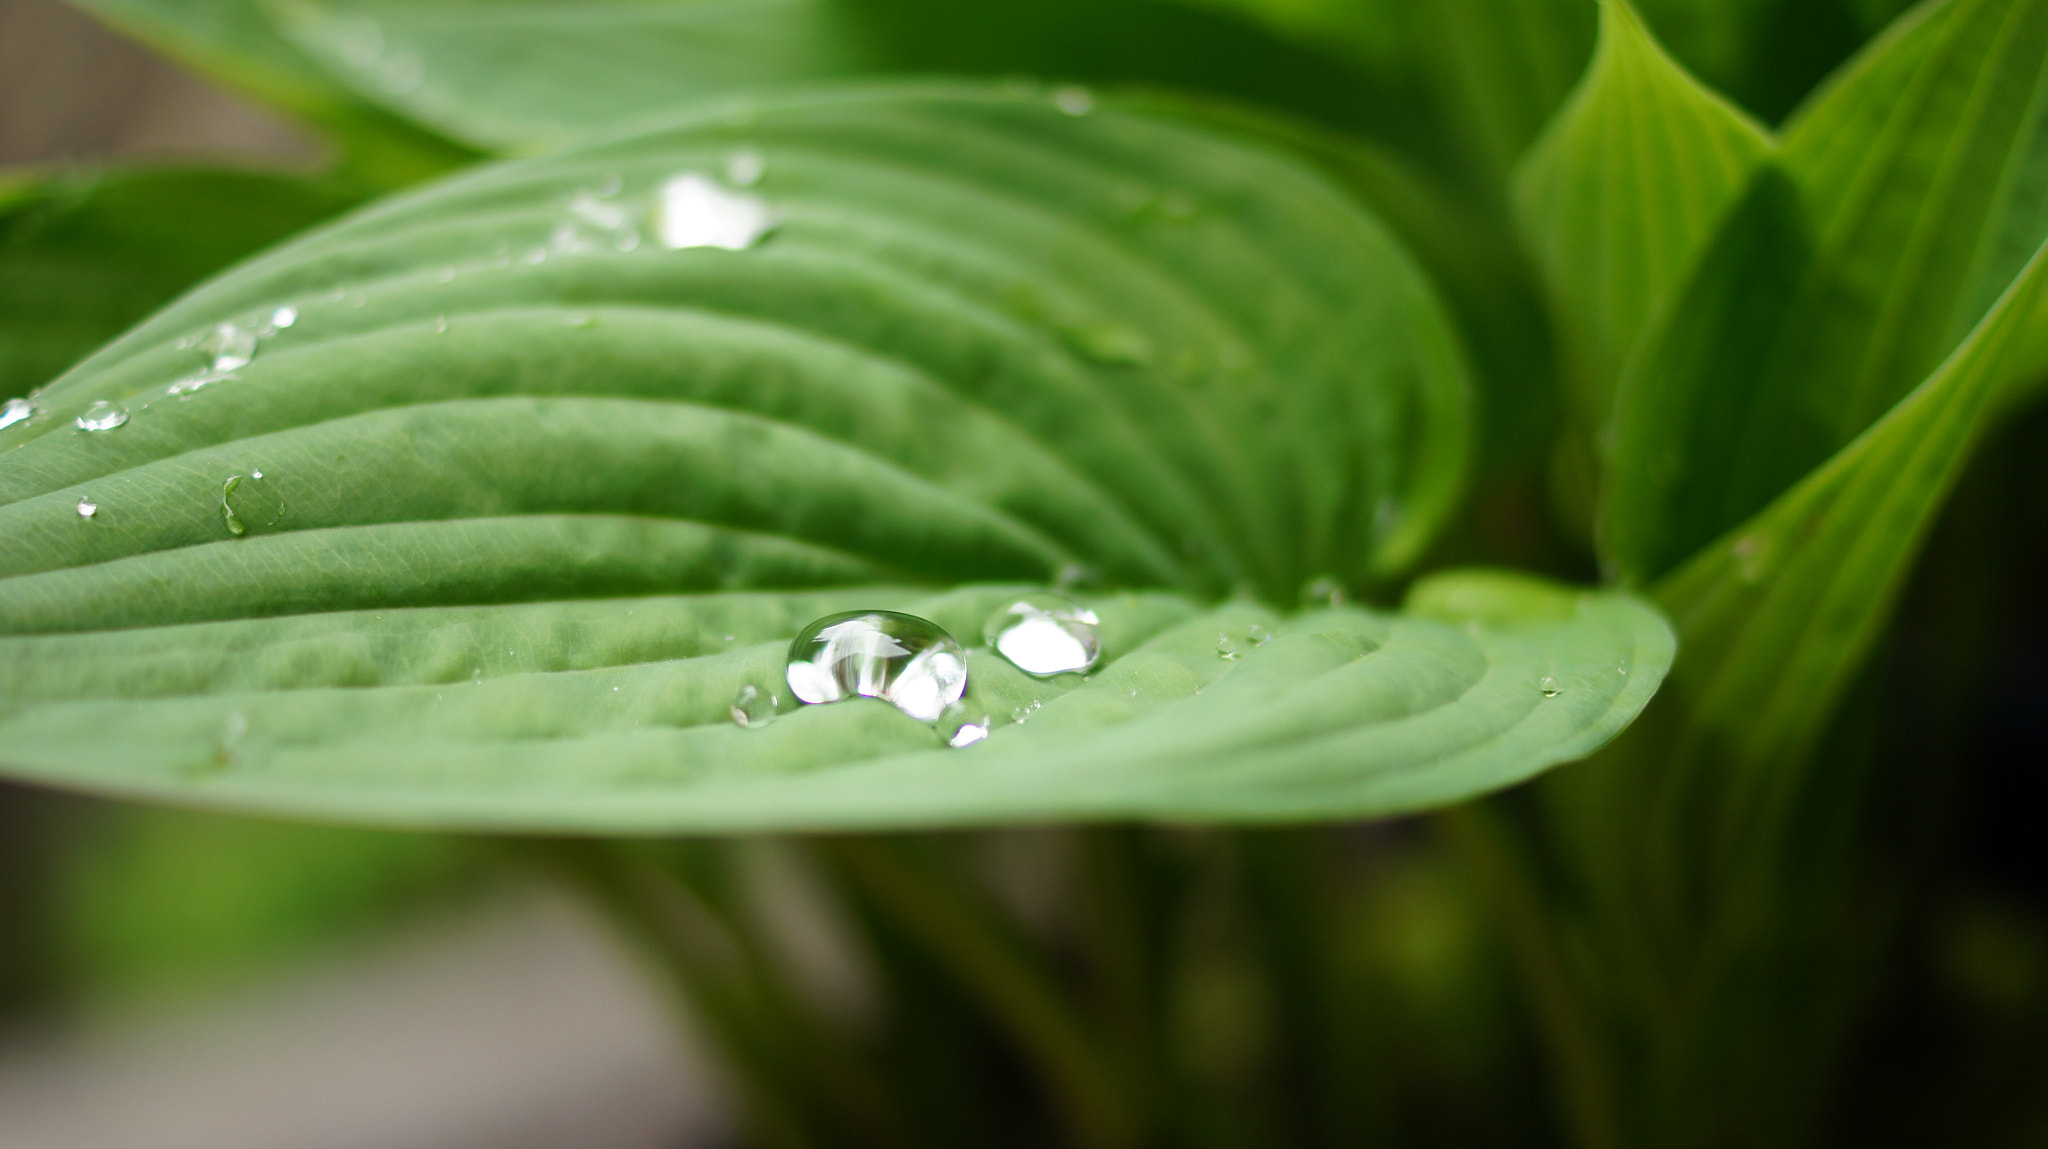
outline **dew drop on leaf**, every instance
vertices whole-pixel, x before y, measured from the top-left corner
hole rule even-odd
[[[1260,624],[1253,624],[1247,628],[1247,636],[1255,647],[1263,646],[1273,638],[1272,631]]]
[[[758,729],[769,724],[777,717],[779,698],[775,693],[754,683],[746,683],[739,688],[731,705],[730,714],[735,724],[746,729]]]
[[[1024,595],[995,610],[984,624],[984,641],[1018,669],[1037,677],[1084,671],[1094,666],[1100,657],[1099,618],[1093,611],[1063,596],[1043,592]]]
[[[1538,687],[1543,696],[1547,698],[1555,697],[1562,693],[1562,686],[1557,678],[1550,676],[1544,676],[1539,680]]]
[[[881,698],[920,722],[933,722],[964,693],[968,677],[964,648],[936,623],[916,616],[888,611],[856,611],[826,616],[808,625],[790,645],[785,677],[794,697],[807,704],[826,704],[856,697]]]
[[[0,430],[25,421],[35,413],[35,407],[30,401],[20,398],[13,398],[6,401],[4,405],[0,405]]]
[[[1225,660],[1235,660],[1238,656],[1238,644],[1228,633],[1219,633],[1215,646],[1218,655]]]
[[[90,519],[97,514],[99,507],[90,497],[80,498],[77,507],[77,513],[81,518]]]
[[[766,201],[755,195],[726,188],[700,173],[682,173],[667,180],[660,189],[657,213],[658,235],[663,245],[670,249],[712,247],[738,251],[754,246],[771,228],[774,222]]]
[[[972,711],[964,705],[956,702],[947,707],[935,725],[947,745],[957,748],[971,745],[986,738],[993,726],[989,714]]]
[[[128,422],[130,413],[123,407],[102,400],[94,402],[74,420],[78,428],[90,432],[114,430]]]

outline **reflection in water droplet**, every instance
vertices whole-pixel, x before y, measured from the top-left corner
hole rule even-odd
[[[1557,678],[1550,676],[1544,676],[1539,681],[1539,690],[1545,698],[1558,696],[1562,691],[1562,686]]]
[[[1019,669],[1030,675],[1041,677],[1088,670],[1100,659],[1099,618],[1093,611],[1063,596],[1047,593],[1033,593],[1019,597],[995,611],[984,624],[984,641]]]
[[[968,746],[985,739],[992,728],[992,720],[987,714],[971,711],[960,702],[948,706],[935,724],[937,731],[949,746],[957,748]]]
[[[28,420],[35,412],[35,407],[28,399],[14,398],[6,401],[4,405],[0,405],[0,430]]]
[[[1304,607],[1315,608],[1333,608],[1345,605],[1348,596],[1342,584],[1331,576],[1323,576],[1311,580],[1304,588],[1301,595]]]
[[[88,519],[92,518],[97,514],[99,507],[89,496],[80,499],[76,508],[79,517]]]
[[[1264,626],[1259,624],[1253,624],[1247,628],[1247,636],[1255,647],[1263,646],[1273,638],[1272,632]]]
[[[740,687],[731,705],[730,714],[735,724],[747,729],[758,729],[769,724],[778,716],[779,700],[778,695],[755,684],[749,683]]]
[[[856,696],[881,698],[919,721],[932,722],[963,694],[968,678],[964,649],[946,631],[925,618],[889,611],[857,611],[827,616],[808,625],[790,645],[785,676],[794,696],[808,705],[830,703]]]
[[[765,161],[761,153],[752,149],[743,149],[731,155],[727,161],[725,172],[727,182],[734,187],[751,187],[758,183],[765,172]]]
[[[1215,646],[1220,657],[1227,660],[1235,660],[1238,656],[1238,646],[1235,640],[1226,633],[1219,633]]]
[[[112,430],[125,424],[129,419],[129,414],[125,408],[103,401],[96,401],[75,419],[77,427],[85,431],[92,432]]]
[[[712,247],[738,251],[751,247],[772,228],[773,219],[766,202],[756,195],[729,190],[701,173],[684,173],[668,179],[660,188],[657,218],[659,240],[669,249]]]
[[[1072,116],[1085,116],[1094,109],[1094,97],[1087,88],[1075,85],[1057,88],[1052,97],[1054,105],[1059,111]]]

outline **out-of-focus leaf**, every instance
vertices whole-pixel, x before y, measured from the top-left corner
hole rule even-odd
[[[776,84],[883,72],[1049,76],[1065,81],[1138,83],[1216,91],[1286,107],[1339,124],[1358,120],[1360,80],[1332,57],[1287,43],[1242,20],[1164,0],[1063,0],[965,5],[936,0],[609,0],[292,0],[276,7],[289,33],[344,81],[405,116],[485,149],[532,151],[651,119],[687,103]]]
[[[1931,377],[1833,459],[1760,513],[1661,581],[1655,590],[1687,640],[1687,659],[1673,686],[1698,737],[1739,765],[1761,771],[1801,759],[1884,624],[1913,557],[2016,368],[2029,331],[2048,321],[2048,254],[2037,254],[1977,329]]]
[[[1604,421],[1623,362],[1650,319],[1695,263],[1704,244],[1773,141],[1744,114],[1688,76],[1659,48],[1625,0],[1605,0],[1599,47],[1586,79],[1521,166],[1513,189],[1517,220],[1549,288],[1583,414],[1592,427]]]
[[[820,92],[476,173],[372,208],[232,272],[175,304],[50,387],[39,420],[0,441],[0,584],[0,761],[42,781],[190,801],[403,823],[603,831],[935,824],[1043,817],[1316,818],[1412,810],[1511,782],[1599,745],[1648,700],[1672,652],[1662,619],[1631,598],[1555,591],[1490,608],[1498,583],[1425,596],[1430,617],[1332,608],[1284,619],[1249,600],[1204,607],[1192,595],[1244,583],[1283,603],[1309,574],[1393,572],[1425,543],[1454,493],[1468,413],[1446,320],[1398,248],[1347,196],[1296,162],[1167,120],[958,87]],[[741,685],[779,683],[785,643],[808,619],[847,607],[909,608],[968,638],[1006,596],[1074,561],[1152,593],[1096,596],[1108,662],[1085,682],[1039,682],[977,651],[970,697],[999,727],[965,752],[879,702],[805,708],[763,730],[740,730],[727,712]],[[232,372],[203,374],[209,337],[265,319],[274,328]],[[692,228],[730,220],[738,205],[774,230],[719,247],[682,246]],[[126,407],[126,425],[92,433],[69,423],[98,401]]]
[[[191,285],[242,257],[339,213],[357,198],[342,188],[299,177],[248,172],[164,169],[100,173],[71,173],[29,183],[0,203],[0,399],[22,395],[39,386]]]
[[[295,113],[327,131],[344,150],[342,161],[349,172],[377,186],[398,186],[436,175],[472,157],[472,153],[423,131],[356,96],[283,36],[261,0],[72,0],[92,15],[177,59],[252,96]]]
[[[1779,155],[1760,171],[1699,267],[1628,367],[1618,402],[1602,526],[1606,559],[1628,579],[1652,579],[1759,510],[1869,426],[1942,359],[1975,324],[2048,230],[2048,122],[2048,4],[2040,0],[1953,0],[1922,9],[1887,35],[1793,119]]]
[[[1436,3],[1399,5],[1413,25],[1413,42],[1429,69],[1424,80],[1442,102],[1482,178],[1493,185],[1503,181],[1581,76],[1594,44],[1596,23],[1594,6],[1583,0],[1440,0]]]

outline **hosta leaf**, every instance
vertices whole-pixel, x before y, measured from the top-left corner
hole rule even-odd
[[[2038,253],[1976,331],[1930,378],[1841,453],[1745,524],[1662,581],[1655,592],[1688,640],[1688,659],[1677,681],[1691,721],[1716,747],[1744,765],[1763,766],[1795,761],[1805,752],[1884,623],[1913,558],[2016,367],[2028,333],[2048,320],[2048,255]]]
[[[1772,143],[1765,131],[1732,105],[1698,84],[1660,49],[1625,0],[1603,3],[1599,46],[1586,79],[1519,168],[1513,197],[1520,228],[1549,285],[1583,412],[1594,425],[1604,419],[1623,362],[1650,318],[1689,271],[1710,234]]]
[[[1138,82],[1217,91],[1283,104],[1343,123],[1356,119],[1356,82],[1342,66],[1308,48],[1291,46],[1245,22],[1165,0],[1048,0],[962,5],[936,0],[483,0],[291,0],[275,6],[286,32],[344,81],[395,111],[477,146],[497,150],[535,150],[638,122],[701,99],[779,83],[882,72],[1051,76],[1066,80]]]
[[[68,174],[32,184],[0,205],[0,400],[26,394],[199,280],[246,255],[339,212],[355,198],[343,190],[298,177],[233,171],[138,170],[122,172]]]
[[[1354,203],[1295,162],[1164,120],[957,87],[835,91],[783,99],[475,174],[375,206],[205,285],[55,383],[41,417],[0,441],[0,757],[25,776],[129,793],[393,822],[599,830],[918,824],[1063,816],[1299,818],[1408,810],[1509,782],[1598,745],[1646,701],[1671,654],[1662,620],[1636,601],[1480,581],[1425,595],[1407,617],[1336,608],[1283,620],[1245,598],[1212,608],[1197,599],[1238,583],[1279,604],[1318,571],[1358,581],[1398,569],[1427,539],[1454,494],[1467,418],[1462,372],[1437,304],[1400,252]],[[937,750],[933,733],[881,703],[809,708],[752,732],[726,717],[739,686],[776,683],[786,642],[808,619],[846,607],[911,608],[970,640],[1003,596],[1076,561],[1148,592],[1097,597],[1109,663],[1085,683],[1038,683],[977,652],[971,698],[1007,725],[971,751]],[[272,326],[242,366],[197,374],[236,342],[219,324]],[[108,431],[73,427],[97,402],[126,407],[129,421]],[[668,245],[738,221],[731,249]]]
[[[1609,558],[1626,576],[1646,579],[1669,570],[1703,544],[1742,522],[1863,431],[1943,359],[1986,311],[2048,229],[2048,3],[2041,0],[1951,0],[1921,9],[1877,43],[1787,126],[1780,154],[1760,172],[1692,279],[1629,366],[1620,397],[1603,526]]]

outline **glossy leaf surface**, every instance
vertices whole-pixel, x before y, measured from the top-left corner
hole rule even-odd
[[[49,414],[0,441],[0,529],[5,531],[0,757],[26,775],[115,791],[398,823],[601,830],[927,824],[1068,816],[1311,818],[1411,810],[1512,781],[1602,742],[1647,700],[1671,655],[1656,613],[1628,599],[1553,592],[1493,610],[1497,584],[1427,600],[1483,623],[1336,609],[1283,620],[1245,602],[1207,609],[1189,597],[1245,583],[1281,603],[1317,572],[1363,581],[1412,559],[1454,496],[1468,415],[1459,359],[1431,292],[1372,220],[1306,168],[1163,120],[952,87],[841,92],[706,116],[569,153],[502,165],[379,205],[246,265],[188,296],[49,388]],[[1098,599],[1109,663],[1087,683],[1046,685],[977,654],[970,697],[1015,723],[969,751],[938,750],[932,732],[879,703],[809,708],[752,732],[727,715],[739,686],[775,682],[789,637],[834,609],[908,607],[968,637],[1007,590],[932,586],[1044,580],[1074,561],[1122,584],[1180,589]],[[272,324],[246,363],[202,379],[218,324]],[[736,202],[760,215],[730,249],[669,244],[709,236]],[[127,408],[125,425],[91,433],[68,422],[98,401]]]
[[[2048,4],[2027,0],[1953,0],[1917,11],[1876,43],[1787,126],[1781,152],[1753,181],[1693,278],[1628,369],[1617,414],[1603,537],[1612,565],[1631,578],[1652,578],[1756,512],[1868,427],[1949,353],[1985,312],[2048,231],[2048,122]]]

